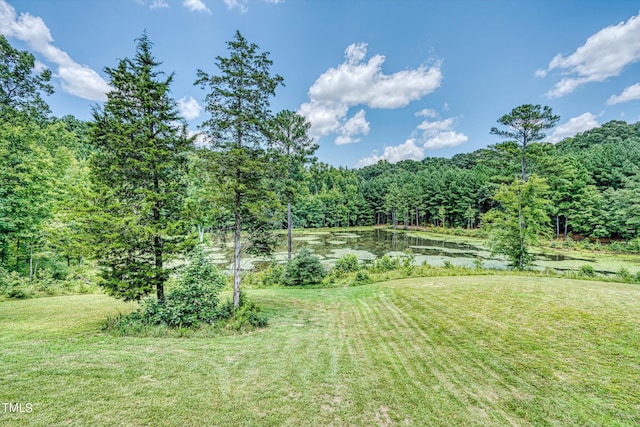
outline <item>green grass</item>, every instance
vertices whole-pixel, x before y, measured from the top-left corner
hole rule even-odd
[[[32,403],[32,413],[4,413],[0,404],[0,425],[82,426],[299,425],[436,425],[451,426],[484,425],[631,426],[640,424],[640,285],[519,276],[471,276],[416,278],[350,288],[316,289],[251,289],[247,295],[262,306],[271,318],[269,327],[249,334],[208,338],[149,338],[117,337],[100,332],[105,318],[133,307],[99,294],[0,302],[0,402]]]

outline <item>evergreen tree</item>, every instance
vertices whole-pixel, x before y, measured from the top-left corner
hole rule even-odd
[[[108,99],[102,108],[95,108],[91,137],[97,149],[91,160],[92,179],[95,186],[95,214],[92,218],[92,229],[104,287],[113,295],[129,300],[136,300],[155,289],[158,300],[164,299],[164,284],[168,275],[165,262],[176,254],[185,233],[181,226],[180,215],[184,193],[184,169],[188,152],[192,144],[185,134],[175,101],[169,96],[173,73],[165,78],[158,68],[160,64],[151,54],[152,45],[145,32],[137,41],[135,57],[121,60],[115,68],[106,68],[113,90],[107,94]]]
[[[283,79],[278,75],[274,76],[270,74],[271,61],[268,52],[260,52],[257,45],[249,42],[237,31],[234,40],[228,42],[229,56],[215,58],[220,75],[210,75],[198,69],[196,85],[211,89],[206,98],[206,109],[212,116],[202,124],[211,137],[212,161],[209,166],[219,182],[219,202],[233,213],[234,252],[233,259],[234,288],[233,301],[234,307],[238,308],[240,303],[241,259],[243,230],[253,240],[254,250],[269,250],[264,233],[270,226],[270,214],[274,212],[277,202],[273,189],[268,186],[268,179],[272,163],[268,151],[268,128],[271,118],[269,100]]]
[[[501,130],[495,127],[491,129],[490,133],[505,138],[514,143],[518,146],[520,152],[521,168],[521,177],[523,181],[527,181],[527,163],[528,153],[527,151],[529,144],[543,140],[546,136],[543,131],[554,127],[561,117],[553,115],[551,107],[536,105],[526,104],[515,108],[509,113],[502,116],[498,121],[501,125],[508,127],[508,130]],[[509,149],[513,147],[509,145],[507,146]]]
[[[303,178],[304,166],[314,160],[312,156],[319,146],[308,136],[308,131],[311,125],[304,117],[290,110],[283,110],[277,114],[271,122],[269,131],[272,145],[275,149],[281,170],[279,175],[282,177],[277,183],[287,203],[288,258],[290,261],[292,254],[292,205],[299,190],[299,184]]]

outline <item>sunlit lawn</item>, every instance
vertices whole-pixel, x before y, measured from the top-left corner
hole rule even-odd
[[[546,278],[505,276],[469,276],[410,279],[351,288],[250,290],[248,295],[271,314],[270,327],[245,335],[208,338],[120,338],[100,332],[105,318],[132,307],[99,294],[0,302],[0,425],[156,426],[255,425],[560,425],[640,425],[640,286]],[[33,412],[4,413],[2,402],[31,403]]]

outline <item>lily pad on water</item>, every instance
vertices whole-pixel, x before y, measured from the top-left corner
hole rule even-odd
[[[334,236],[341,238],[360,238],[361,236],[357,234],[351,233],[335,233]]]
[[[326,242],[333,245],[340,245],[345,244],[348,242],[337,240],[330,240]]]
[[[296,241],[316,241],[321,237],[317,235],[313,235],[311,236],[303,236],[293,237],[293,240]]]
[[[376,255],[368,251],[362,250],[358,250],[347,248],[341,248],[339,249],[332,249],[328,255],[327,253],[327,258],[331,258],[336,259],[340,258],[348,254],[352,254],[356,256],[360,261],[368,261],[376,259]]]

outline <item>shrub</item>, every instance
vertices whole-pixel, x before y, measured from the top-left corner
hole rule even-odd
[[[313,255],[311,251],[305,248],[299,251],[296,255],[294,259],[288,262],[284,270],[282,278],[282,284],[289,286],[296,286],[320,283],[324,277],[326,273],[320,261],[319,257]]]
[[[581,266],[579,270],[579,274],[586,277],[594,277],[595,275],[595,270],[593,266],[586,264]]]
[[[629,271],[629,270],[624,267],[621,267],[619,271],[616,274],[617,277],[622,280],[627,282],[631,281],[632,276],[631,275]]]
[[[397,269],[399,266],[400,262],[398,258],[392,258],[386,255],[381,258],[374,260],[372,268],[375,272],[385,272]]]
[[[352,285],[356,286],[359,285],[363,285],[372,283],[372,279],[369,276],[367,272],[363,270],[359,270],[356,274],[352,283]]]
[[[159,325],[163,324],[172,327],[189,327],[198,325],[200,322],[211,323],[219,317],[218,308],[219,303],[218,294],[224,285],[225,279],[215,266],[208,261],[200,248],[191,255],[189,263],[180,276],[177,286],[166,295],[164,300],[159,301],[154,298],[150,298],[144,301],[139,312],[135,312],[128,316],[123,317],[120,321],[128,322],[135,321],[141,321],[148,324]]]
[[[221,318],[226,319],[225,328],[236,331],[241,331],[248,330],[259,327],[265,327],[268,323],[268,318],[255,303],[251,302],[246,299],[245,295],[242,291],[240,294],[239,308],[234,311],[233,304],[231,300],[222,306],[220,312]]]
[[[262,272],[261,282],[263,286],[273,286],[277,285],[281,283],[284,271],[284,267],[274,262],[267,269]]]
[[[341,273],[355,272],[359,270],[359,262],[357,256],[353,254],[347,254],[337,260],[334,266],[335,270]]]

